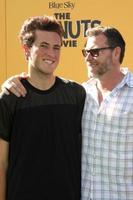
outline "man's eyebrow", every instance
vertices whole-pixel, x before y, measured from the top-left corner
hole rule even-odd
[[[45,42],[41,42],[41,44],[49,45],[50,47],[50,43]],[[57,44],[52,45],[55,47],[61,47],[61,45]]]
[[[59,47],[60,49],[61,45],[56,44],[52,46],[57,47]]]
[[[51,45],[49,43],[45,42],[41,42],[41,44]]]

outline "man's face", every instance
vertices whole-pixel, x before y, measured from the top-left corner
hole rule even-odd
[[[29,50],[29,58],[28,56],[29,66],[31,71],[35,71],[37,73],[42,73],[46,75],[52,75],[57,66],[58,65],[60,56],[61,40],[60,36],[55,32],[44,31],[40,30],[36,30],[35,35],[36,33],[36,37],[35,41],[32,46]]]
[[[85,58],[86,64],[87,64],[88,72],[90,77],[96,77],[98,78],[102,76],[107,73],[107,72],[111,70],[111,67],[113,62],[113,58],[112,53],[113,53],[113,49],[107,48],[105,47],[109,47],[108,42],[107,44],[107,39],[103,34],[99,34],[101,35],[88,37],[87,42],[85,49],[89,50],[94,49],[106,48],[104,49],[99,50],[95,53],[94,51],[94,54],[89,52]]]

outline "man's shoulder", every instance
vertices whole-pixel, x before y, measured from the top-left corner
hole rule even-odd
[[[6,101],[10,100],[9,101],[12,99],[15,99],[13,100],[17,99],[17,97],[9,91],[9,94],[8,94],[4,91],[3,90],[0,94],[0,100],[3,101],[1,100]]]
[[[71,95],[72,95],[72,94],[80,97],[84,97],[85,99],[86,93],[86,92],[83,86],[75,81],[68,79],[60,77],[58,77],[59,82],[62,83],[59,85],[62,85],[62,89],[63,87],[65,91]]]
[[[84,90],[82,85],[79,83],[73,80],[68,79],[61,77],[57,77],[59,81],[63,83],[65,85],[71,87],[75,87],[80,88]]]
[[[87,81],[82,83],[82,85],[85,89],[85,87],[90,87],[96,84],[96,79],[94,78],[92,78],[88,80]]]
[[[124,77],[123,81],[130,87],[132,88],[133,86],[133,73],[126,67],[122,67],[121,70],[122,74],[123,72]]]

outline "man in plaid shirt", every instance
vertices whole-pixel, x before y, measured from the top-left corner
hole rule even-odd
[[[95,27],[97,28],[88,29],[87,34],[87,41],[85,47],[82,51],[88,70],[90,76],[90,80],[83,84],[86,90],[87,94],[86,102],[84,110],[82,125],[83,127],[82,172],[82,200],[133,200],[133,74],[125,68],[119,68],[123,60],[125,49],[125,42],[122,36],[118,30],[112,27]]]

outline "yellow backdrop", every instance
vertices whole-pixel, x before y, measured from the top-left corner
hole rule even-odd
[[[94,1],[90,0],[73,0],[69,1],[59,0],[54,1],[52,0],[24,0],[20,1],[16,0],[0,0],[0,22],[1,26],[0,33],[1,42],[0,55],[0,83],[2,83],[6,78],[10,76],[27,70],[27,66],[21,46],[18,38],[18,34],[22,24],[24,20],[31,16],[42,15],[46,14],[49,15],[55,15],[58,20],[60,20],[65,30],[65,36],[61,55],[61,59],[60,63],[56,72],[57,75],[61,76],[78,81],[80,83],[87,80],[87,72],[83,57],[82,58],[81,49],[83,48],[85,40],[85,36],[84,34],[86,29],[90,24],[95,25],[96,22],[100,23],[104,25],[110,25],[114,26],[120,30],[124,37],[127,45],[126,50],[125,58],[122,66],[127,66],[133,71],[133,65],[132,67],[133,59],[132,53],[133,51],[133,39],[132,41],[133,33],[132,23],[133,13],[132,9],[133,7],[133,1],[131,0],[121,1],[123,0],[109,0],[111,1],[103,0],[98,0]]]

